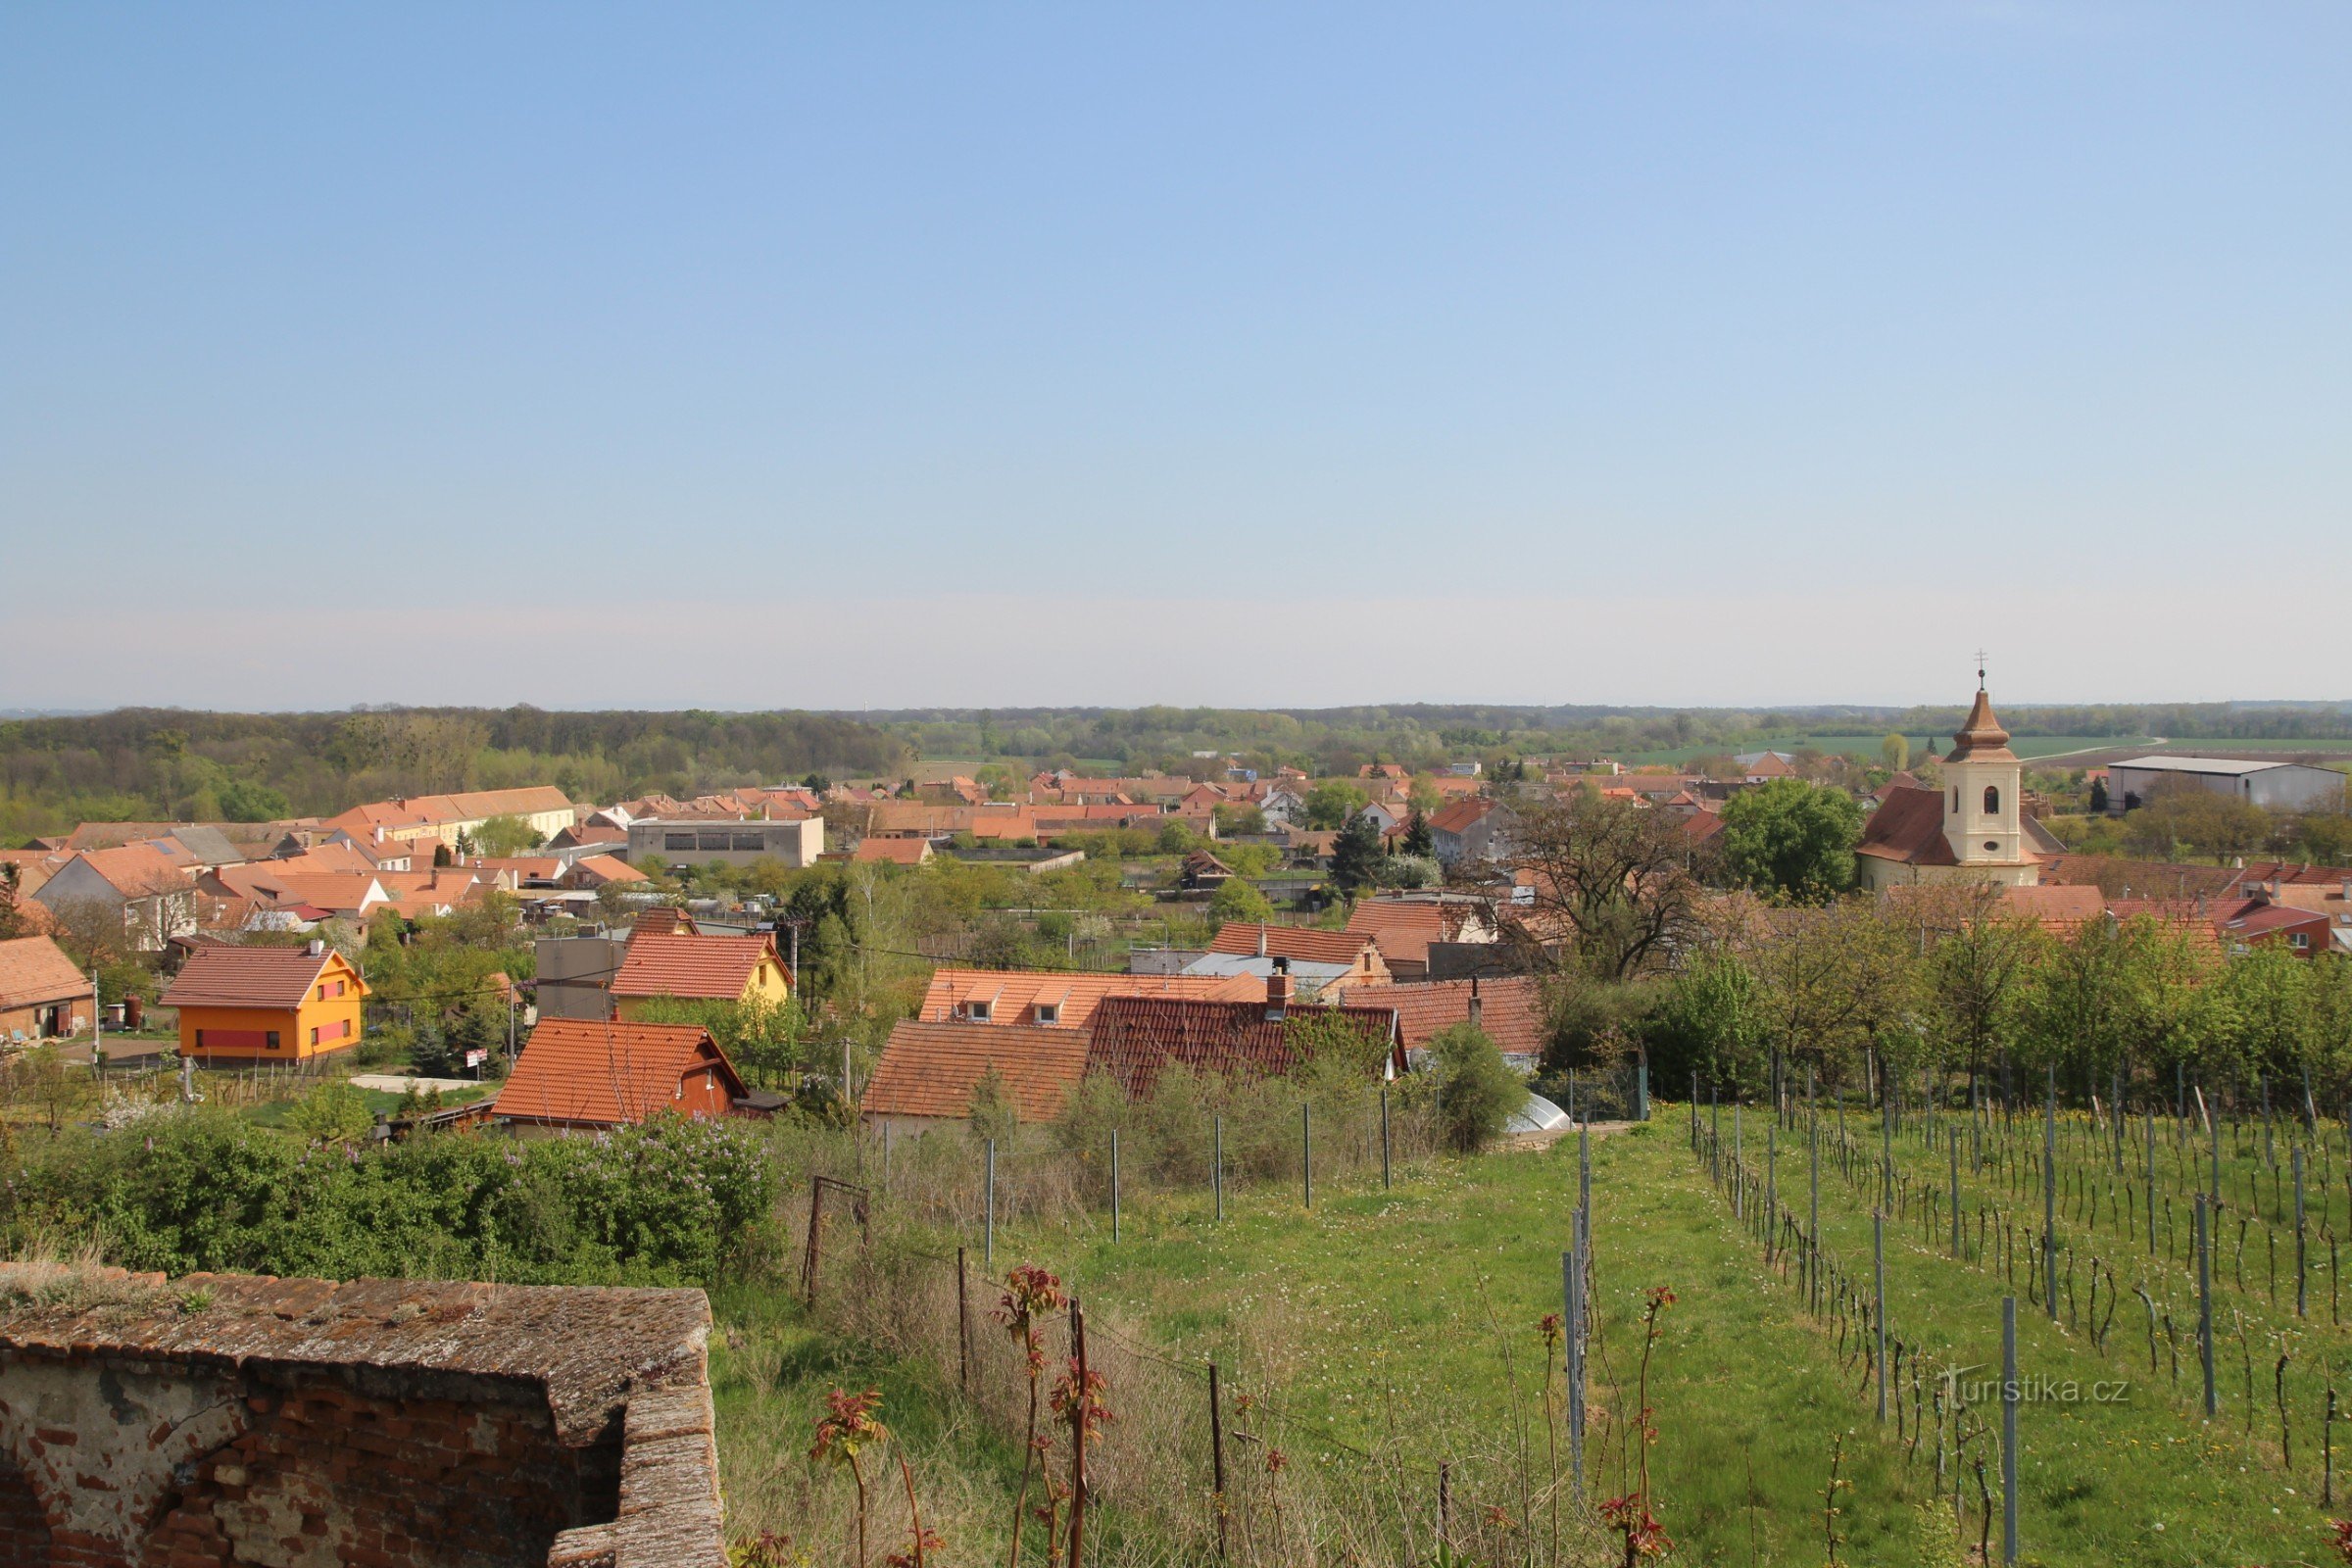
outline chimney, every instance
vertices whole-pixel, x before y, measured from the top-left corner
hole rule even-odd
[[[1258,929],[1257,940],[1257,956],[1264,957],[1267,954],[1267,927],[1261,922]],[[1279,966],[1287,970],[1287,961]]]
[[[1483,1027],[1483,1000],[1481,996],[1479,978],[1474,975],[1471,981],[1471,990],[1467,1011],[1467,1022],[1474,1028]]]
[[[1288,1008],[1293,999],[1293,988],[1289,958],[1277,956],[1267,982],[1267,1006],[1272,1013]]]
[[[315,958],[323,957],[325,945],[322,939],[313,938],[308,945],[308,953],[311,957]]]

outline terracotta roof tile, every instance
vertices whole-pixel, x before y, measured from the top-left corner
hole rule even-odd
[[[1056,1115],[1084,1073],[1089,1046],[1087,1033],[1074,1029],[905,1019],[895,1026],[861,1100],[866,1114],[959,1118],[969,1113],[973,1093],[993,1064],[1025,1122],[1047,1122]]]
[[[1870,815],[1855,854],[1908,863],[1927,865],[1949,865],[1958,863],[1943,831],[1943,796],[1938,789],[1888,786],[1880,805]]]
[[[361,996],[368,994],[364,980],[331,949],[315,956],[305,947],[210,945],[197,948],[159,1002],[170,1006],[231,1006],[288,1008],[299,1006],[321,976],[331,969],[345,971]]]
[[[1265,1002],[1211,1002],[1149,998],[1107,998],[1097,1007],[1089,1037],[1086,1070],[1114,1075],[1132,1096],[1148,1096],[1169,1064],[1181,1064],[1201,1072],[1236,1073],[1250,1077],[1280,1076],[1298,1064],[1292,1021],[1338,1019],[1360,1034],[1367,1044],[1394,1048],[1397,1034],[1396,1012],[1384,1005],[1270,1007]]]
[[[1439,1031],[1468,1020],[1474,989],[1480,1004],[1480,1026],[1505,1054],[1540,1055],[1544,1046],[1544,1016],[1540,986],[1532,976],[1348,986],[1343,1000],[1353,1005],[1393,1008],[1397,1016],[1403,1044],[1408,1050],[1424,1048]]]
[[[48,936],[27,936],[0,943],[0,1010],[15,1009],[80,997],[90,991],[90,981]]]
[[[777,956],[772,938],[765,936],[723,936],[674,935],[640,926],[634,933],[610,990],[617,997],[668,997],[687,999],[738,1000],[743,997],[761,958]]]
[[[542,1019],[535,1027],[492,1108],[495,1115],[519,1120],[606,1126],[639,1122],[673,1102],[682,1078],[704,1064],[715,1066],[731,1100],[743,1098],[746,1088],[731,1062],[701,1026],[572,1019]]]
[[[1378,946],[1373,936],[1353,931],[1330,931],[1309,927],[1229,921],[1221,926],[1209,951],[1230,956],[1259,956],[1289,957],[1297,960],[1353,966],[1367,946]]]
[[[1253,976],[1151,975],[1014,970],[1001,971],[945,966],[935,969],[917,1015],[924,1021],[951,1021],[974,999],[991,1003],[991,1026],[1035,1025],[1040,1004],[1057,1007],[1055,1027],[1076,1032],[1089,1028],[1096,1008],[1106,998],[1116,996],[1161,997],[1200,1000],[1248,1000],[1264,996],[1265,982]]]

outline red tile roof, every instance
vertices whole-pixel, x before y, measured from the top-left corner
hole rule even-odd
[[[768,936],[724,936],[673,935],[640,926],[634,933],[610,990],[617,997],[665,997],[737,1001],[743,997],[762,957],[776,957],[774,941]]]
[[[1333,1019],[1360,1036],[1368,1047],[1393,1051],[1397,1037],[1396,1012],[1386,1006],[1363,1005],[1269,1007],[1265,1002],[1214,1002],[1137,998],[1107,998],[1095,1009],[1085,1068],[1116,1077],[1132,1097],[1149,1095],[1167,1066],[1180,1063],[1197,1071],[1258,1077],[1284,1075],[1299,1062],[1295,1041],[1299,1030]]]
[[[931,858],[932,852],[929,840],[918,838],[865,838],[849,857],[853,861],[864,863],[878,862],[919,866]]]
[[[357,971],[331,948],[315,956],[306,947],[209,945],[196,948],[160,1002],[170,1006],[224,1006],[287,1008],[299,1007],[321,977],[332,969],[346,974],[361,996],[368,994]]]
[[[0,943],[0,1011],[60,1002],[88,994],[91,982],[48,936],[27,936]]]
[[[1255,976],[1141,975],[1023,970],[992,970],[944,966],[935,969],[917,1015],[925,1021],[943,1021],[955,1018],[974,1000],[989,1003],[991,1026],[1034,1025],[1041,1004],[1057,1007],[1055,1028],[1084,1031],[1101,1002],[1110,996],[1173,997],[1200,1000],[1243,1000],[1264,997],[1265,981]]]
[[[1057,1115],[1084,1072],[1089,1046],[1086,1032],[1076,1029],[905,1019],[895,1026],[860,1102],[865,1114],[956,1118],[967,1115],[974,1092],[992,1065],[996,1068],[1024,1122],[1044,1122]]]
[[[1350,912],[1346,930],[1377,942],[1385,960],[1426,963],[1431,943],[1451,941],[1460,931],[1464,916],[1460,906],[1430,900],[1401,900],[1374,898],[1359,901]]]
[[[717,1071],[731,1101],[747,1093],[738,1072],[702,1026],[573,1019],[543,1019],[536,1025],[491,1109],[495,1115],[518,1120],[603,1126],[640,1122],[675,1102],[679,1084],[690,1073],[708,1066]]]
[[[1409,1050],[1423,1048],[1441,1030],[1468,1020],[1474,989],[1480,1003],[1480,1026],[1506,1054],[1540,1055],[1544,1048],[1544,1012],[1540,986],[1532,976],[1348,986],[1343,1000],[1356,1006],[1393,1008],[1397,1016],[1403,1045]]]
[[[1230,921],[1220,927],[1209,951],[1222,955],[1280,956],[1301,961],[1346,965],[1355,965],[1367,946],[1378,946],[1373,937],[1354,931],[1330,931],[1307,927]]]
[[[1489,798],[1482,797],[1450,802],[1427,819],[1433,832],[1459,833],[1474,825],[1494,809],[1497,803]]]
[[[1943,830],[1943,798],[1940,790],[1890,786],[1884,793],[1880,807],[1869,815],[1856,854],[1907,863],[1927,865],[1950,865],[1958,863]]]
[[[611,855],[597,854],[582,857],[575,861],[569,874],[577,880],[599,882],[630,882],[647,880],[646,874],[625,861]]]
[[[77,857],[118,892],[128,898],[137,898],[164,891],[172,891],[190,886],[189,878],[172,860],[148,844],[136,844],[82,852]]]

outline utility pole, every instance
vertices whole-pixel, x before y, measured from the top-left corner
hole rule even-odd
[[[99,972],[95,964],[91,970],[92,1019],[93,1042],[92,1049],[92,1063],[94,1076],[102,1076],[104,1063],[103,1047],[103,1018],[100,1002]]]

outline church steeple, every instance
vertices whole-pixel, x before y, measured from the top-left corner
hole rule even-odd
[[[1943,830],[1956,861],[1963,866],[2004,867],[2033,862],[2022,831],[2022,762],[2009,748],[2010,736],[1991,710],[1980,655],[1980,682],[1971,710],[1954,737],[1954,748],[1943,760],[1947,784]]]

